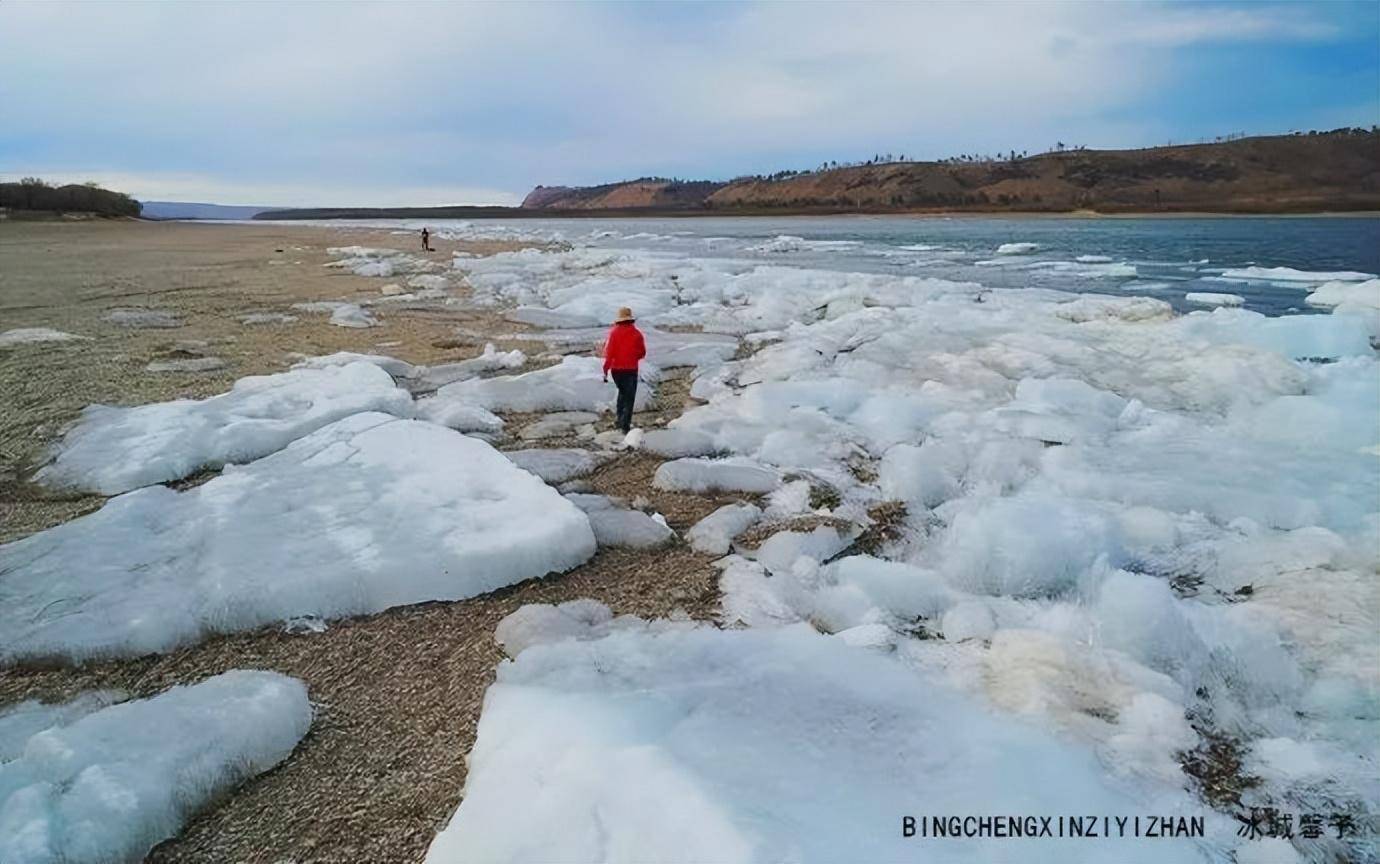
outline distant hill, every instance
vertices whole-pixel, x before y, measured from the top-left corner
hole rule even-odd
[[[272,209],[268,207],[223,205],[204,203],[157,201],[144,201],[142,214],[145,218],[156,219],[205,219],[209,220],[226,219],[232,220],[251,219],[257,214]]]
[[[37,178],[26,178],[18,182],[0,183],[0,214],[8,216],[12,210],[15,216],[21,218],[44,218],[53,214],[86,214],[104,217],[138,217],[142,209],[139,202],[122,193],[107,190],[93,184],[75,184],[53,186]]]
[[[965,211],[1104,212],[1208,211],[1219,212],[1313,212],[1327,210],[1380,209],[1380,133],[1361,130],[1247,138],[1219,143],[1159,147],[1136,150],[1071,150],[998,160],[891,161],[717,182],[647,178],[592,187],[538,187],[523,201],[523,209],[550,211],[707,211],[719,214],[747,213]]]

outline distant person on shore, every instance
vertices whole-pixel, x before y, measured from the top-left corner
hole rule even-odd
[[[604,348],[603,379],[607,382],[611,373],[618,392],[616,410],[616,425],[626,434],[631,430],[634,405],[637,386],[639,361],[646,356],[644,336],[636,326],[632,310],[627,307],[621,307],[610,329]]]
[[[430,233],[428,228],[424,227],[421,233],[422,250],[429,252],[434,251],[430,245]]]

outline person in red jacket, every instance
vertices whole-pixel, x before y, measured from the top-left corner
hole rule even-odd
[[[618,427],[625,433],[630,432],[638,377],[638,363],[646,354],[644,336],[636,327],[632,309],[623,306],[609,331],[603,353],[604,357],[603,370],[606,383],[611,373],[618,392],[616,417]]]

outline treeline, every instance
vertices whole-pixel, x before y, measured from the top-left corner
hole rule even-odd
[[[141,214],[142,204],[125,194],[104,189],[94,183],[53,186],[36,177],[27,177],[18,182],[0,183],[0,207],[14,210],[93,213],[98,215],[136,217]]]

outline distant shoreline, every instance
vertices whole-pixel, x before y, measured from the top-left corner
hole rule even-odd
[[[572,219],[746,218],[751,219],[844,217],[853,218],[907,218],[922,219],[945,218],[1115,219],[1299,218],[1380,218],[1380,210],[1368,209],[1349,210],[1217,211],[1203,210],[1169,211],[1127,211],[1105,212],[1088,210],[1048,211],[993,210],[911,211],[805,210],[784,212],[756,210],[742,212],[641,209],[615,210],[540,210],[529,208],[448,208],[370,208],[348,209],[323,208],[310,210],[268,211],[255,215],[252,220],[277,222],[386,219],[395,220],[498,219]],[[149,220],[154,221],[217,221],[213,220]]]

